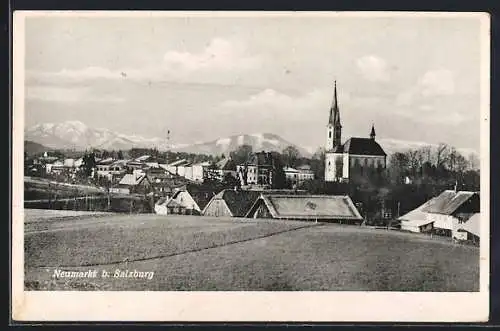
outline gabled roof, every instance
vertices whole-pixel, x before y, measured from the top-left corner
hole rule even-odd
[[[453,214],[456,210],[470,199],[475,196],[479,196],[477,192],[464,191],[460,191],[456,192],[452,190],[446,190],[434,199],[435,200],[422,210],[429,213],[435,213],[449,215]]]
[[[176,166],[183,165],[189,163],[186,159],[182,159],[175,161],[168,164],[167,166]]]
[[[248,211],[260,194],[261,193],[257,191],[243,190],[235,190],[227,189],[220,192],[212,198],[210,202],[217,200],[224,200],[231,213],[233,217],[244,217]]]
[[[424,211],[424,208],[428,207],[429,205],[433,203],[436,198],[437,197],[434,197],[427,201],[423,204],[409,212],[399,217],[398,220],[411,222],[415,223],[413,224],[418,226],[419,222],[425,222],[419,225],[421,225],[425,224],[426,216],[427,212]]]
[[[149,155],[143,155],[134,159],[136,161],[143,162],[148,160],[152,157]]]
[[[103,159],[97,162],[98,165],[105,165],[112,164],[114,161],[114,159],[110,157],[110,158]]]
[[[374,139],[368,138],[363,138],[353,137],[346,141],[343,147],[343,152],[356,155],[386,156],[387,155],[382,148]]]
[[[126,160],[117,160],[113,162],[112,165],[115,166],[125,166],[127,162]]]
[[[210,192],[206,191],[200,191],[190,190],[189,188],[185,190],[179,190],[177,191],[173,194],[172,199],[176,199],[178,195],[182,192],[189,194],[196,203],[201,211],[202,211],[212,198],[213,196],[214,195]]]
[[[271,214],[275,218],[315,219],[334,219],[359,220],[363,219],[359,212],[353,203],[349,196],[312,195],[284,195],[262,194],[246,214],[247,218],[259,201],[263,201]]]
[[[460,226],[459,230],[465,231],[473,234],[479,237],[480,237],[480,229],[481,217],[480,213],[477,213],[472,216],[464,223]]]
[[[134,186],[140,184],[142,180],[146,178],[146,175],[144,174],[125,174],[123,178],[120,180],[119,184],[122,185],[127,185]]]

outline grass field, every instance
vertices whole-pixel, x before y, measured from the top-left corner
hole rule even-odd
[[[57,218],[44,215],[37,218],[38,211],[27,210],[25,224],[25,283],[27,289],[100,290],[248,290],[256,291],[269,290],[293,291],[298,290],[439,291],[477,291],[479,286],[479,248],[456,245],[450,242],[394,231],[380,230],[351,226],[305,222],[181,216],[101,214],[97,218],[90,213],[61,217],[61,211],[57,211]],[[56,269],[67,271],[79,271],[98,270],[98,278],[53,278]],[[152,279],[114,278],[115,269],[132,271],[154,272]],[[99,277],[104,269],[110,274],[109,278]]]

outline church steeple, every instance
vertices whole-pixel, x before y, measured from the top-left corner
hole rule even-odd
[[[338,104],[337,94],[337,90],[336,81],[334,83],[334,97],[332,101],[332,104],[330,109],[329,124],[336,125],[340,125],[340,116]]]
[[[341,145],[341,131],[342,127],[340,119],[340,113],[338,105],[337,90],[336,82],[335,80],[334,91],[334,95],[331,107],[330,108],[329,118],[327,126],[327,131],[326,150],[332,150]]]
[[[374,124],[372,124],[371,132],[370,134],[370,138],[373,140],[375,140],[375,135],[376,137],[374,126]]]

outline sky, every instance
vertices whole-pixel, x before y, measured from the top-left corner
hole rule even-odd
[[[277,17],[209,17],[205,16],[165,17],[27,17],[25,24],[25,127],[40,123],[78,120],[90,126],[148,137],[164,137],[169,129],[172,143],[196,143],[236,134],[263,132],[274,133],[303,147],[323,146],[335,79],[337,84],[344,140],[352,136],[367,138],[374,123],[378,138],[440,143],[444,142],[459,148],[480,149],[480,22],[478,18],[438,17],[304,17],[289,15]]]

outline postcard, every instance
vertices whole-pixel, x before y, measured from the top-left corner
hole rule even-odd
[[[254,12],[16,11],[13,19],[12,319],[18,321],[171,321],[386,322],[481,322],[489,319],[489,155],[490,21],[487,13],[365,12]]]

